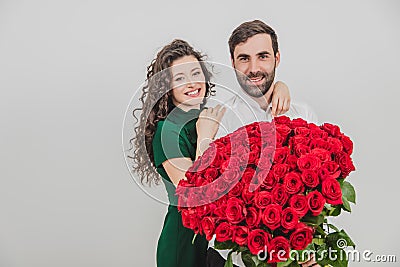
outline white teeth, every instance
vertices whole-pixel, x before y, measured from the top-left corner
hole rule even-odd
[[[195,95],[200,91],[198,90],[194,90],[196,91],[188,92],[187,95]]]

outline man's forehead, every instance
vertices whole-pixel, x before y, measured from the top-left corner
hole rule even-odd
[[[240,43],[235,47],[234,51],[234,55],[244,54],[251,55],[255,55],[263,51],[266,51],[272,53],[273,50],[271,38],[269,34],[261,33],[263,34],[257,34],[249,38],[244,42]]]

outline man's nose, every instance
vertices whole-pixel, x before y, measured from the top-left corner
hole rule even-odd
[[[250,61],[249,64],[249,72],[254,73],[254,74],[258,72],[260,70],[259,65],[257,61],[257,60],[254,59]]]

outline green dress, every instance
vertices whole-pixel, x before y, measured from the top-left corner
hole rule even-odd
[[[154,159],[157,171],[162,177],[167,191],[169,202],[168,211],[165,218],[163,228],[158,242],[157,251],[157,267],[202,267],[206,266],[206,254],[208,243],[203,235],[196,236],[194,244],[192,242],[194,235],[193,231],[183,226],[182,219],[180,214],[177,209],[177,198],[175,195],[175,187],[168,176],[162,165],[162,163],[168,159],[185,157],[194,160],[196,153],[196,144],[197,140],[196,125],[197,120],[200,110],[193,109],[186,112],[178,108],[171,105],[169,114],[166,119],[158,122],[156,132],[152,143],[154,155]]]

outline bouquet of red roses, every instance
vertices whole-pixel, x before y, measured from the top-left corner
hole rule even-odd
[[[327,123],[319,126],[301,119],[290,120],[287,116],[276,117],[273,122],[256,122],[240,128],[227,136],[215,140],[186,173],[187,180],[181,180],[176,191],[178,198],[178,208],[181,213],[184,226],[190,228],[197,234],[204,234],[209,241],[215,234],[215,249],[231,249],[225,266],[232,266],[231,253],[241,253],[241,257],[246,266],[299,266],[298,261],[304,261],[307,255],[306,251],[312,252],[320,265],[347,266],[347,259],[339,254],[344,252],[344,245],[356,246],[344,230],[340,230],[327,221],[327,216],[338,216],[342,210],[351,211],[349,202],[355,203],[355,191],[352,185],[344,179],[355,169],[351,157],[353,144],[349,137],[343,134],[338,126]],[[326,250],[333,250],[336,257],[332,259]]]

